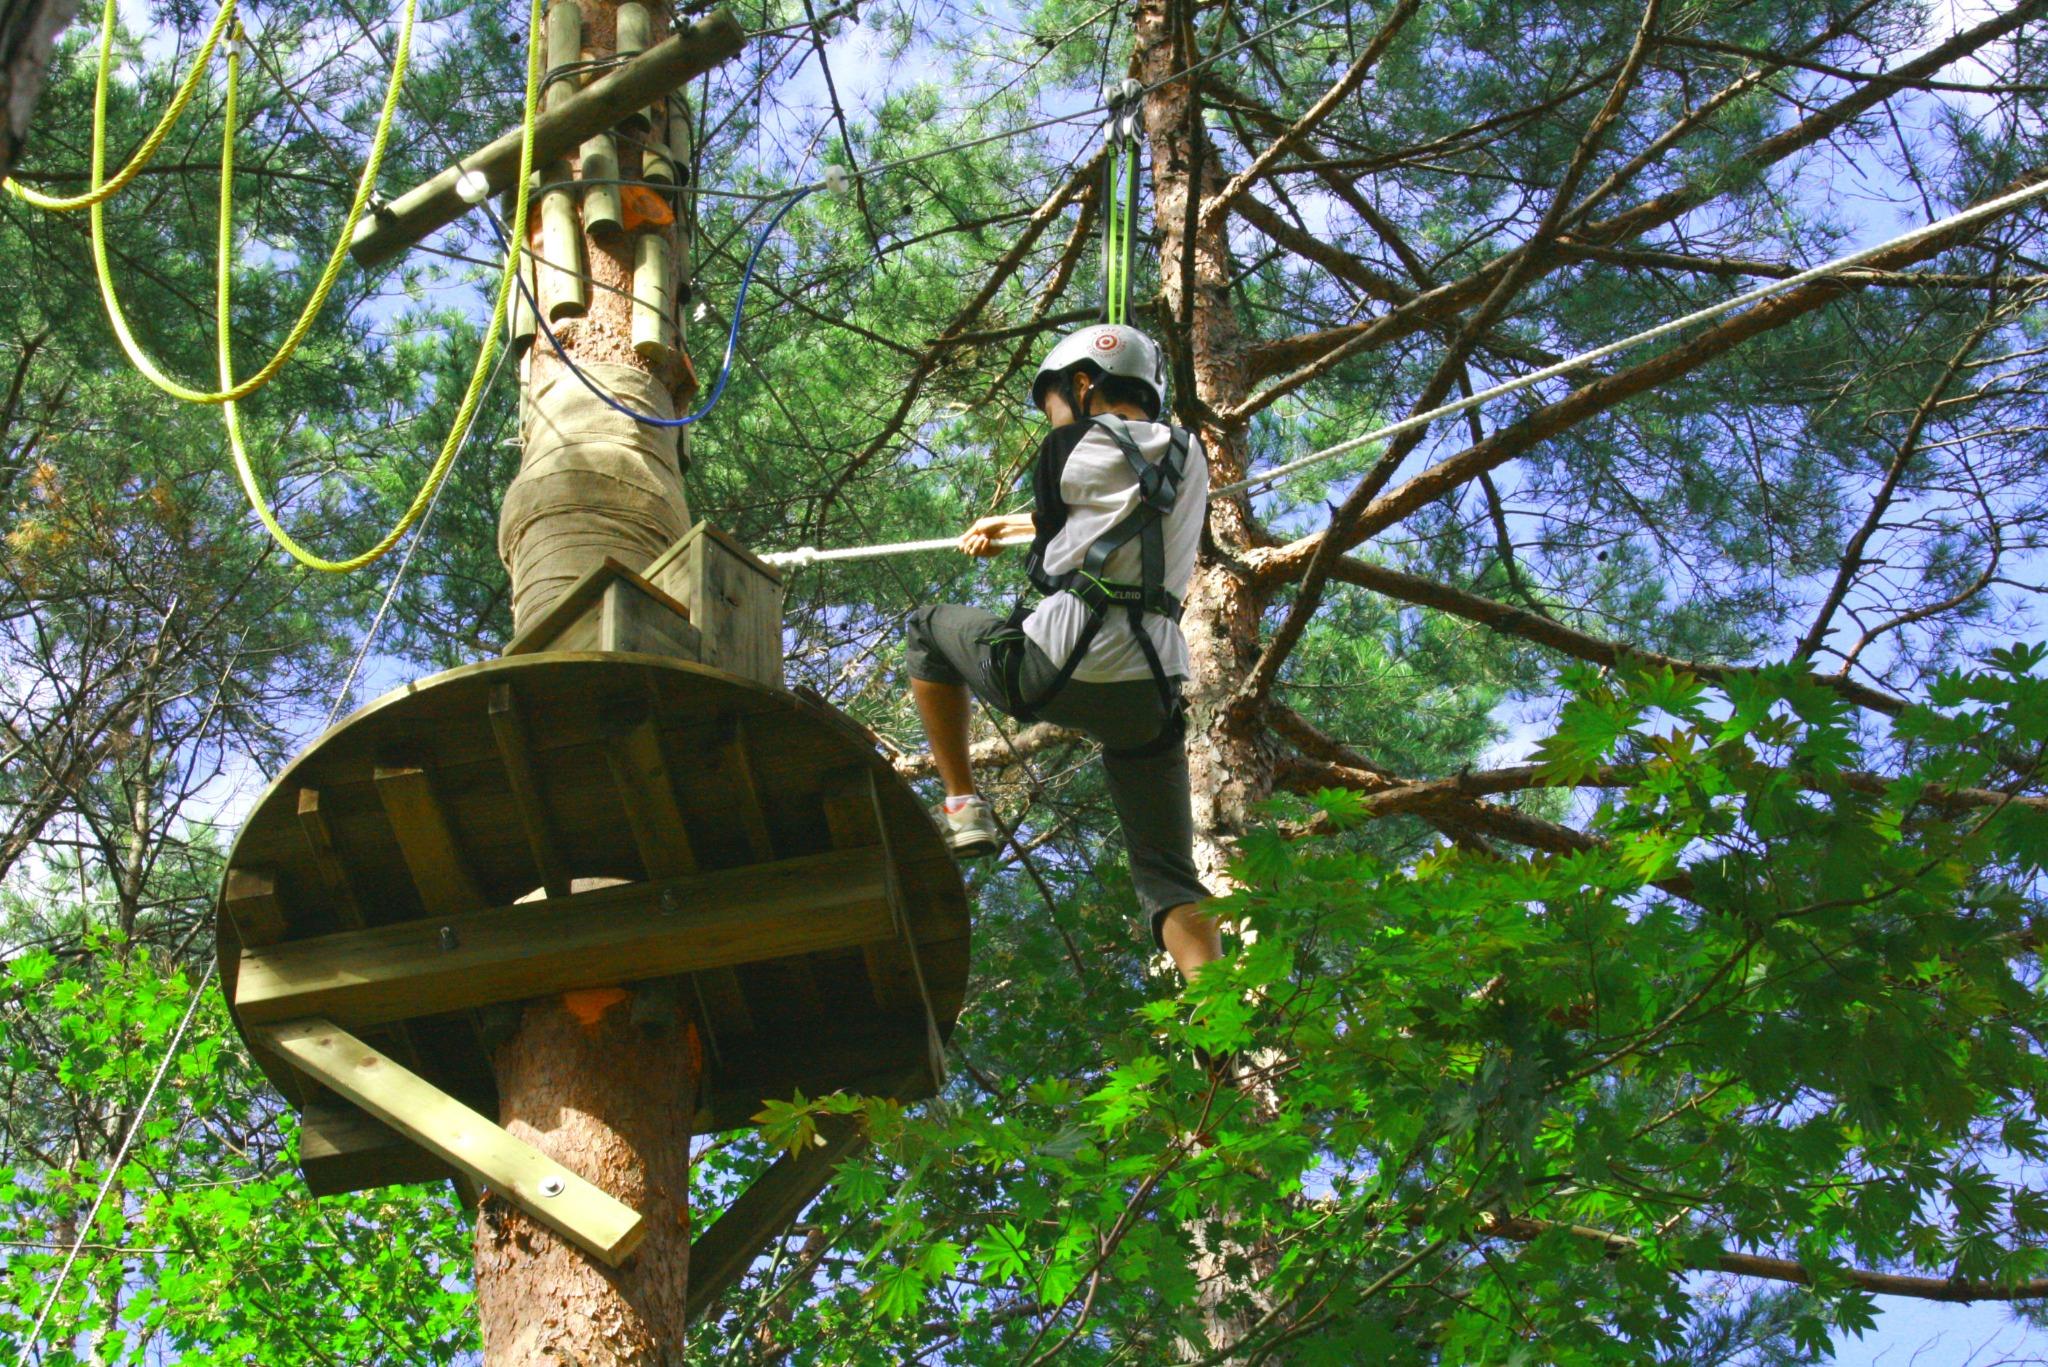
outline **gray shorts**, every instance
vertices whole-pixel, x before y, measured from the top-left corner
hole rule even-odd
[[[1155,946],[1164,949],[1159,928],[1167,910],[1211,896],[1197,876],[1192,857],[1193,831],[1187,758],[1184,744],[1167,743],[1142,754],[1130,754],[1161,738],[1167,716],[1155,682],[1148,679],[1104,683],[1072,680],[1036,712],[1043,720],[1079,731],[1105,747],[1102,758],[1108,786],[1130,856],[1131,871],[1138,899],[1148,918]],[[912,678],[967,686],[984,704],[1016,716],[991,639],[1002,634],[1005,620],[983,609],[956,604],[920,608],[909,616],[905,665]],[[1020,688],[1025,698],[1040,697],[1059,669],[1035,643],[1021,641]]]

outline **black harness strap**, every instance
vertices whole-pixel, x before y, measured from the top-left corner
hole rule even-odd
[[[1143,620],[1148,611],[1179,620],[1182,604],[1165,587],[1164,521],[1175,505],[1185,476],[1190,440],[1185,431],[1173,427],[1169,448],[1158,462],[1148,462],[1121,424],[1112,425],[1097,417],[1096,424],[1114,440],[1136,479],[1141,503],[1091,544],[1078,568],[1057,576],[1046,574],[1035,552],[1028,569],[1033,584],[1045,593],[1071,592],[1083,603],[1088,615],[1072,650],[1040,697],[1026,700],[1022,690],[1023,622],[1030,615],[1023,599],[1018,600],[999,642],[1008,649],[1002,661],[1003,682],[1014,712],[1029,721],[1066,686],[1087,653],[1112,608],[1123,608],[1159,692],[1167,720],[1160,737],[1147,745],[1115,754],[1147,754],[1178,740],[1184,700],[1166,671]],[[1108,559],[1135,538],[1140,542],[1141,581],[1134,585],[1105,578]]]

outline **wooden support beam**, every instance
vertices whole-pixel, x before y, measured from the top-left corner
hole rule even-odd
[[[880,848],[882,840],[865,770],[848,770],[828,775],[823,785],[822,801],[827,827],[834,849]],[[891,934],[861,947],[875,1003],[884,1012],[905,1013],[921,1009],[916,977],[905,942],[892,923]]]
[[[319,1100],[308,1106],[299,1123],[299,1167],[309,1190],[318,1197],[406,1183],[457,1179],[459,1173],[451,1165],[381,1121],[354,1106]]]
[[[695,873],[697,866],[692,843],[675,792],[654,720],[646,717],[614,737],[606,750],[617,793],[625,809],[634,840],[649,879],[678,878]],[[692,975],[691,991],[701,1006],[714,1058],[722,1053],[720,1021],[730,1029],[751,1030],[751,1015],[737,974],[729,967],[708,967]],[[651,975],[642,973],[628,976],[643,979]]]
[[[938,1029],[930,995],[897,871],[895,855],[886,814],[883,810],[879,776],[870,768],[867,786],[873,821],[880,836],[886,897],[897,933],[908,957],[922,1011],[931,1086],[936,1090],[943,1086],[947,1076],[944,1055],[944,1042]]]
[[[537,168],[564,159],[590,137],[615,126],[660,97],[730,59],[745,45],[745,31],[730,13],[721,9],[666,39],[535,117],[534,163]],[[517,176],[521,133],[514,129],[365,217],[358,229],[350,253],[366,268],[391,260],[438,229],[458,219],[485,196],[473,190],[466,199],[457,186],[467,172],[481,176],[489,194],[502,193]]]
[[[277,895],[274,875],[267,869],[230,868],[227,874],[223,898],[224,907],[244,948],[274,944],[284,938],[288,919]]]
[[[578,988],[605,986],[822,950],[851,948],[890,932],[886,871],[878,849],[824,854],[700,875],[618,885],[558,898],[296,941],[243,953],[236,985],[235,1008],[245,1025],[316,1014],[360,1026],[438,1014]]]
[[[571,891],[571,877],[560,855],[532,767],[528,732],[510,683],[498,683],[492,688],[488,707],[492,731],[521,822],[534,857],[536,870],[548,897],[566,897]]]
[[[341,919],[352,928],[360,928],[367,923],[343,861],[340,857],[318,788],[302,787],[297,796],[297,812],[299,824],[322,880],[326,884]]]
[[[612,737],[605,751],[614,784],[649,879],[676,877],[694,872],[697,867],[693,846],[677,799],[656,725],[651,718],[643,718]]]
[[[615,558],[607,557],[576,580],[546,612],[508,642],[501,653],[506,657],[546,650],[648,653],[690,660],[700,659],[700,634],[692,624],[686,606]]]
[[[471,911],[485,904],[483,895],[465,863],[444,810],[436,797],[428,772],[414,765],[378,763],[373,770],[374,786],[390,820],[391,828],[427,914],[436,917]]]
[[[775,1234],[789,1224],[828,1182],[836,1165],[865,1144],[865,1135],[853,1116],[821,1116],[817,1125],[820,1142],[795,1153],[784,1153],[691,1243],[686,1316],[696,1323],[729,1287],[737,1282]]]
[[[499,1196],[614,1268],[628,1257],[647,1231],[638,1213],[330,1021],[312,1017],[257,1027],[254,1032],[302,1071]]]

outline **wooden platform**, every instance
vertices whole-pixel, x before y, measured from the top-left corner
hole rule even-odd
[[[311,1077],[302,1042],[329,1030],[400,1066],[488,1118],[497,1114],[488,1038],[509,1023],[505,1003],[568,988],[667,980],[699,1022],[710,1068],[696,1132],[744,1127],[766,1099],[847,1089],[914,1099],[942,1081],[941,1047],[960,1008],[968,966],[968,909],[958,869],[919,802],[882,759],[869,735],[840,714],[774,687],[663,656],[549,650],[464,666],[387,694],[328,732],[271,785],[236,841],[218,910],[222,978],[237,1024],[268,1076],[306,1117],[305,1170],[314,1190],[339,1191],[448,1172]]]

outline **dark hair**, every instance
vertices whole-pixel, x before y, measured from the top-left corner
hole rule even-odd
[[[1094,382],[1092,392],[1100,396],[1104,403],[1111,406],[1130,404],[1140,409],[1151,420],[1157,420],[1159,413],[1158,397],[1151,386],[1130,377],[1105,374],[1095,361],[1084,359],[1062,370],[1034,391],[1034,401],[1042,401],[1043,389],[1053,383],[1057,384],[1078,418],[1081,406],[1075,401],[1073,376],[1086,373]]]

